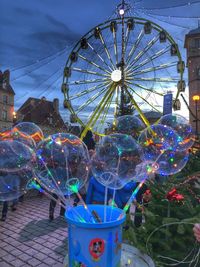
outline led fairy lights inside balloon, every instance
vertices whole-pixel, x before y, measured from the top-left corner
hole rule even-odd
[[[77,137],[71,134],[60,133],[58,134],[52,135],[42,141],[38,146],[36,151],[38,162],[35,171],[36,176],[39,182],[47,191],[56,195],[66,204],[65,196],[71,197],[70,196],[75,193],[81,201],[85,208],[87,212],[89,212],[85,203],[79,193],[79,191],[85,184],[88,178],[90,161],[88,151],[84,143]],[[94,222],[94,221],[91,215],[91,221]]]
[[[16,132],[20,132],[28,134],[36,143],[40,143],[39,142],[44,139],[44,136],[42,131],[39,126],[34,123],[28,122],[21,122],[19,123],[15,126],[13,127],[12,131]]]
[[[32,178],[32,164],[35,160],[35,153],[31,148],[24,144],[18,141],[12,140],[8,140],[4,141],[0,141],[0,201],[4,201],[16,199],[28,191],[26,187],[28,181]]]
[[[98,182],[105,186],[105,196],[104,205],[107,206],[107,198],[108,188],[113,189],[112,203],[114,203],[115,194],[116,190],[120,189],[126,185],[129,182],[135,178],[137,174],[136,169],[137,165],[142,162],[142,152],[141,148],[138,144],[135,139],[128,135],[122,134],[111,134],[111,135],[103,137],[98,146],[97,147],[96,152],[92,159],[91,165],[91,169],[94,176]],[[105,207],[104,216],[104,221],[108,220],[107,219],[106,214],[106,209]],[[110,221],[112,218],[111,214]]]

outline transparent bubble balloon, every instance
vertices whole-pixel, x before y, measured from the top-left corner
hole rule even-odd
[[[31,168],[32,165],[35,160],[35,154],[33,150],[28,146],[20,142],[11,140],[6,140],[8,141],[0,141],[0,171],[5,172],[16,172],[24,169]]]
[[[36,143],[35,142],[30,135],[27,134],[16,129],[12,129],[12,130],[4,132],[0,134],[0,141],[12,140],[15,141],[13,140],[20,142],[21,142],[26,145],[32,148],[33,149],[37,148],[36,147]]]
[[[154,178],[155,176],[156,171],[158,170],[159,166],[156,162],[150,161],[144,161],[142,162],[136,166],[136,174],[134,178],[133,176],[133,181],[137,182],[141,182],[145,180],[149,180]]]
[[[153,162],[157,161],[157,159],[164,151],[169,150],[175,150],[180,140],[180,138],[178,134],[171,128],[163,125],[157,124],[158,125],[153,125],[143,130],[139,137],[138,141],[142,148],[144,153],[144,159],[148,161],[153,161]]]
[[[20,198],[19,197],[27,192],[27,185],[30,179],[33,177],[32,172],[33,171],[24,169],[16,172],[9,172],[5,171],[5,172],[0,171],[0,201],[8,201],[16,199]]]
[[[157,160],[158,170],[157,168],[156,173],[163,175],[171,175],[175,174],[179,172],[184,168],[188,161],[189,157],[189,152],[187,151],[177,151],[170,150],[166,151],[162,154],[160,156]]]
[[[16,125],[13,129],[13,131],[15,131],[25,133],[32,137],[33,139],[36,143],[37,143],[44,139],[44,136],[42,131],[39,126],[38,127],[35,123],[27,122],[20,122],[20,123]]]
[[[136,139],[137,139],[141,131],[145,129],[145,125],[144,124],[138,117],[130,115],[123,115],[125,116],[118,117],[113,123],[113,131],[117,133],[126,134],[130,135]]]
[[[87,148],[83,142],[79,138],[74,135],[65,133],[59,133],[50,136],[42,141],[38,146],[36,153],[37,155],[37,166],[35,170],[36,175],[40,182],[45,188],[47,190],[58,195],[70,195],[80,190],[87,180],[89,172],[89,167],[90,161],[88,152]]]
[[[177,133],[180,137],[180,140],[177,149],[181,150],[185,150],[190,148],[194,143],[195,139],[195,135],[193,131],[192,127],[189,123],[187,119],[180,115],[174,114],[168,114],[166,115],[161,117],[159,121],[159,124],[165,125],[170,127],[177,132]]]
[[[142,152],[141,148],[135,140],[131,136],[122,134],[112,134],[102,138],[96,149],[96,153],[92,159],[92,172],[96,179],[103,185],[109,188],[116,189],[120,189],[135,176],[136,172],[136,167],[141,161]]]

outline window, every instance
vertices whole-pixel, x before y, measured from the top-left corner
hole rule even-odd
[[[53,124],[53,119],[50,115],[49,120],[49,124]]]
[[[8,96],[7,95],[3,95],[3,103],[6,104],[8,103]]]
[[[7,111],[3,110],[2,113],[2,118],[5,122],[7,119]]]
[[[200,78],[200,67],[198,67],[197,70],[197,76],[199,80]]]
[[[190,48],[194,48],[195,46],[194,38],[193,40],[192,38],[189,42],[189,46]]]
[[[200,38],[196,38],[195,41],[195,48],[200,48]]]
[[[15,97],[11,96],[8,98],[8,102],[10,105],[14,105],[14,98]]]
[[[189,45],[190,48],[200,48],[200,38],[194,38],[196,39],[191,39]]]

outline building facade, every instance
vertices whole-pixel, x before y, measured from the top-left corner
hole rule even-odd
[[[10,84],[10,72],[11,71],[7,70],[2,73],[0,70],[0,131],[2,131],[12,127],[13,123],[14,101],[15,92]]]
[[[190,117],[190,122],[194,130],[198,135],[199,137],[200,133],[200,24],[197,29],[193,30],[192,30],[186,35],[185,40],[185,47],[187,51],[187,59],[188,75],[189,97]]]
[[[60,132],[66,132],[67,128],[59,112],[59,101],[57,98],[52,101],[48,101],[44,96],[40,99],[29,97],[25,102],[18,110],[17,113],[17,122],[32,122],[36,124],[40,127],[44,134],[46,136]]]

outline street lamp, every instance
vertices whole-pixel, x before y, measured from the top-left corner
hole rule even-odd
[[[196,137],[198,140],[198,101],[200,101],[200,96],[198,95],[194,95],[193,98],[192,98],[195,103],[195,115],[196,129]]]

